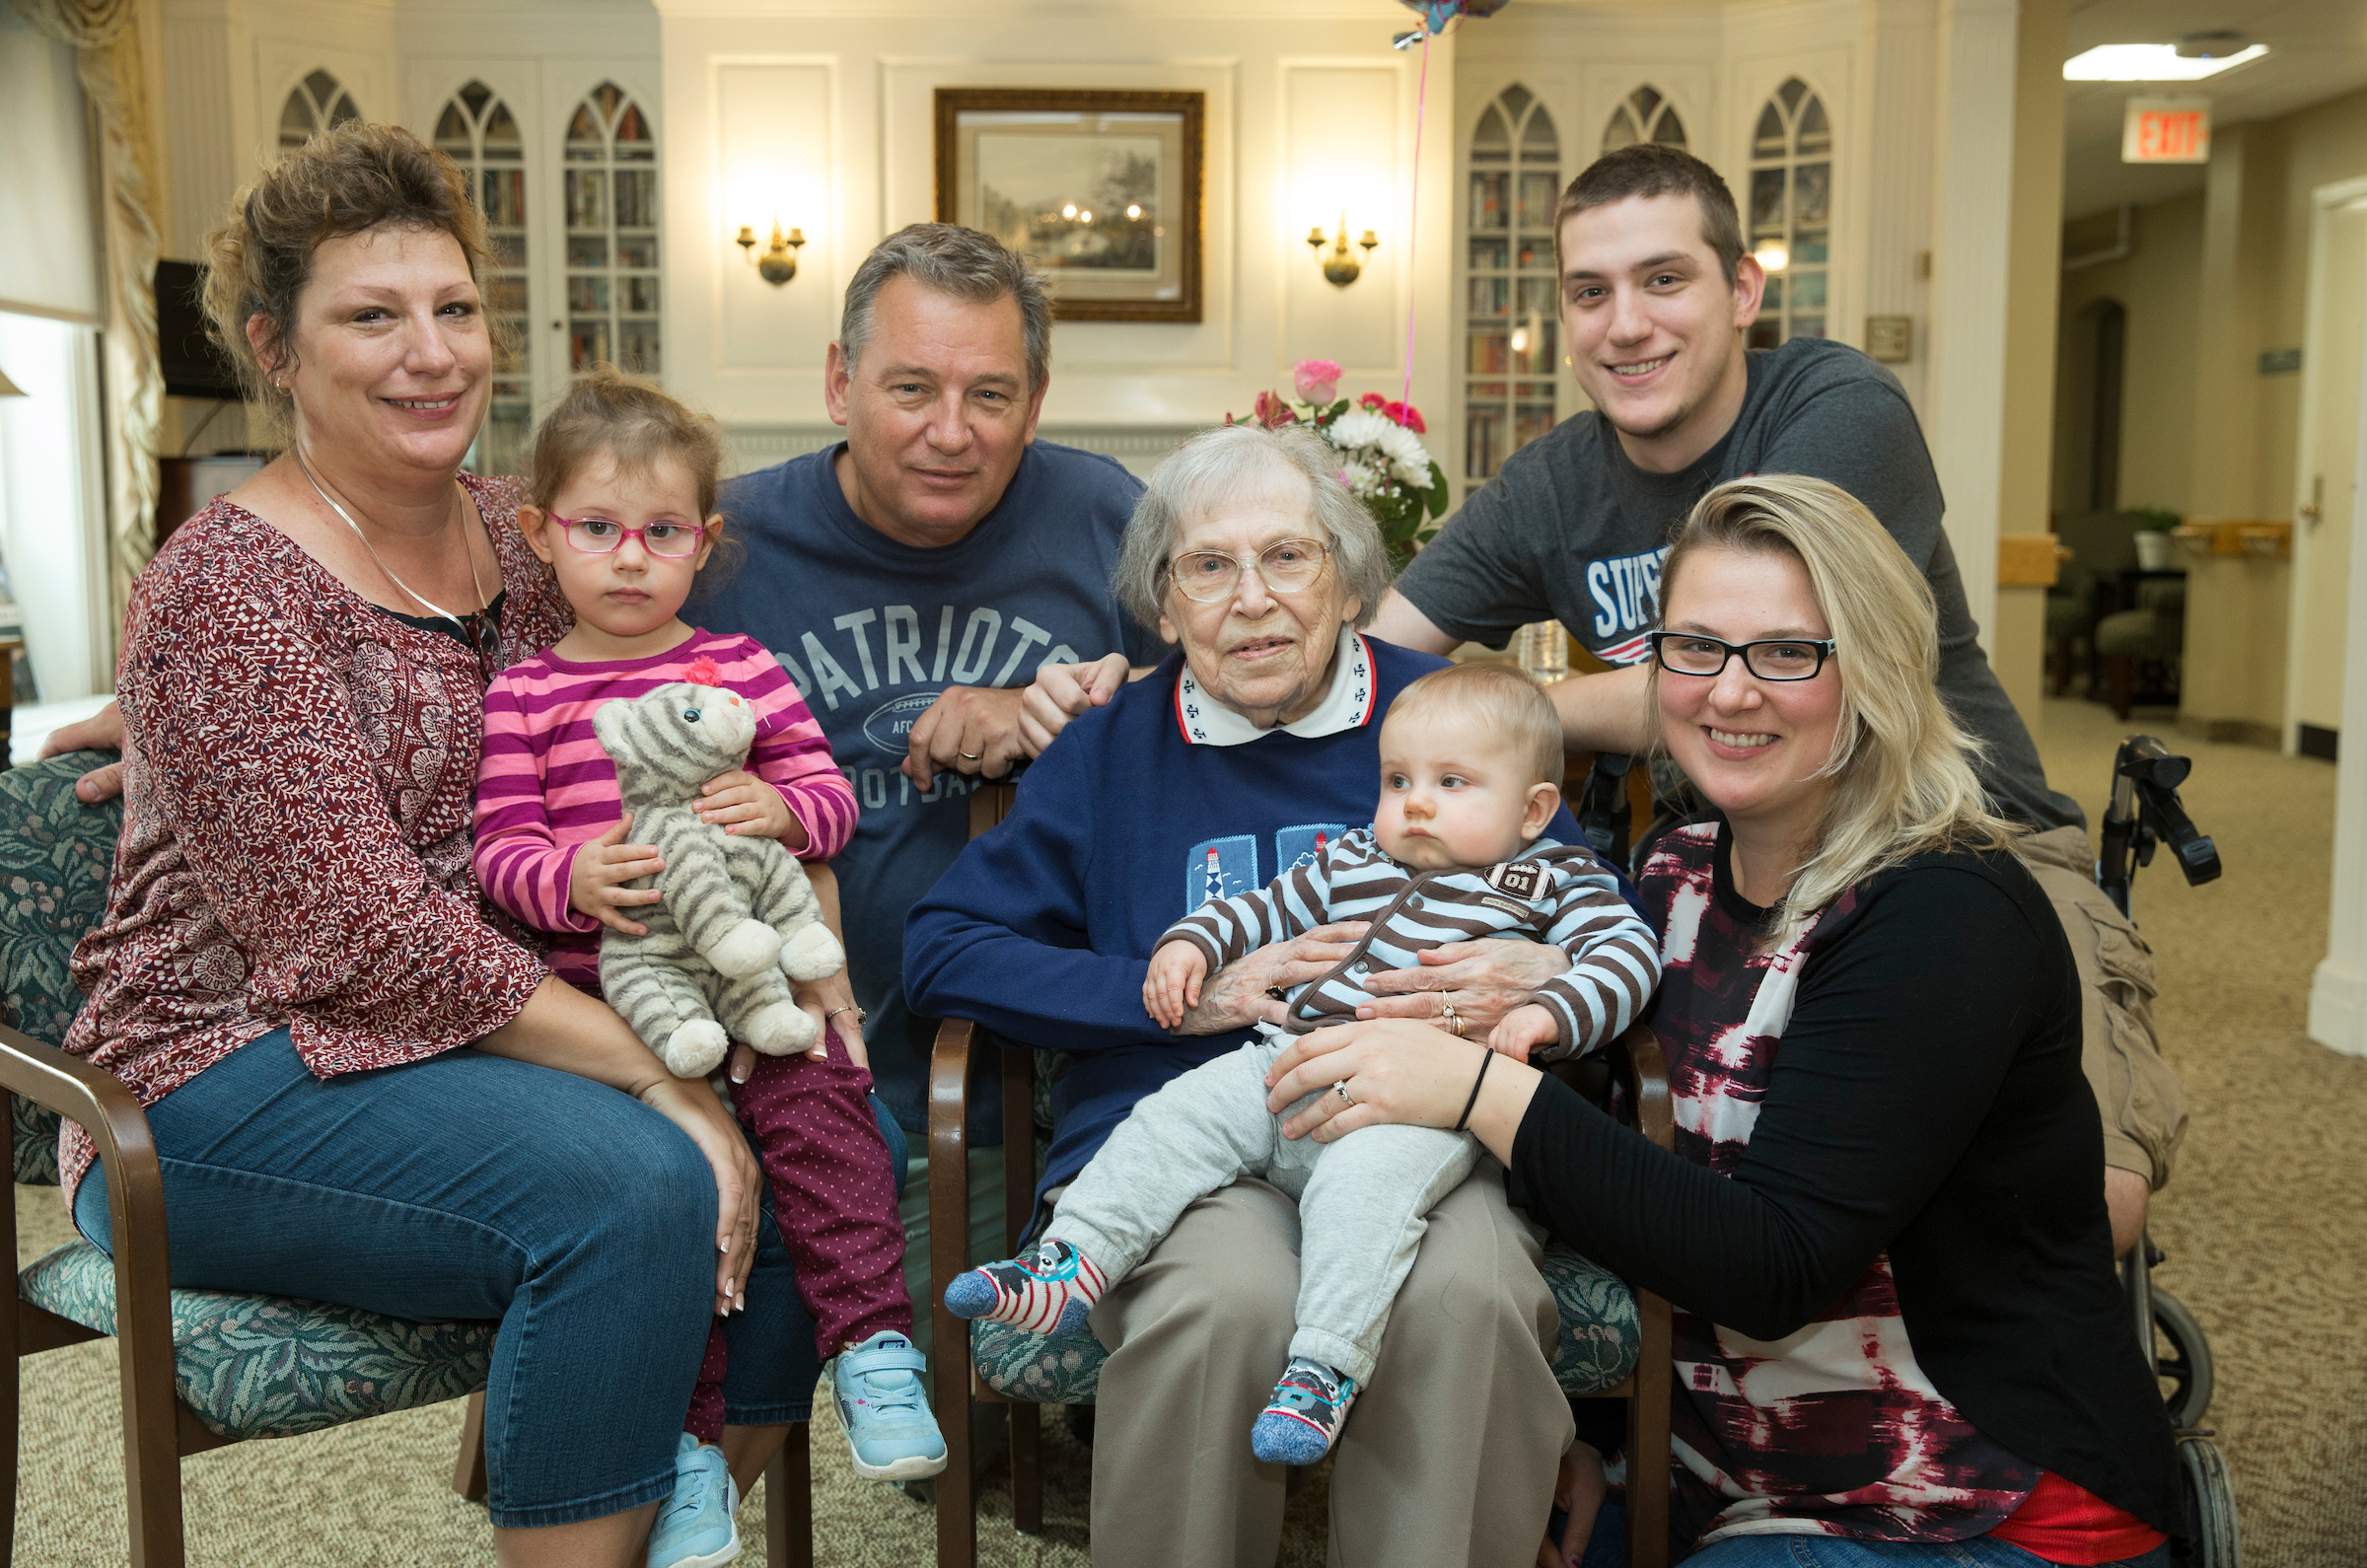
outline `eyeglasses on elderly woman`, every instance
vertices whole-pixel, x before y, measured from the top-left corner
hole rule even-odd
[[[1701,634],[1660,631],[1647,634],[1655,658],[1664,672],[1710,678],[1720,675],[1734,656],[1741,655],[1748,671],[1757,677],[1770,681],[1805,680],[1816,677],[1836,646],[1833,640],[1769,639],[1734,644]]]
[[[1280,595],[1297,593],[1310,587],[1322,577],[1330,555],[1328,545],[1314,539],[1290,538],[1265,547],[1252,564],[1222,551],[1194,551],[1178,556],[1170,563],[1169,574],[1175,586],[1184,597],[1198,603],[1218,603],[1231,599],[1239,589],[1245,565],[1254,565],[1268,592]]]

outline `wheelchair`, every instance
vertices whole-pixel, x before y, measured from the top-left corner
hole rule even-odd
[[[2136,1336],[2153,1363],[2174,1432],[2181,1474],[2183,1530],[2172,1541],[2172,1562],[2180,1568],[2241,1568],[2242,1551],[2232,1477],[2204,1420],[2213,1390],[2213,1363],[2206,1335],[2188,1309],[2150,1277],[2167,1255],[2142,1234],[2118,1266]],[[2134,874],[2165,844],[2189,886],[2215,880],[2223,872],[2215,845],[2188,817],[2176,791],[2190,773],[2191,759],[2173,754],[2153,736],[2135,735],[2117,748],[2096,879],[2122,915],[2131,915],[2130,891]],[[1682,774],[1664,762],[1639,775],[1636,757],[1597,754],[1573,803],[1573,812],[1591,847],[1608,861],[1635,875],[1661,835],[1700,817]],[[1649,802],[1649,823],[1644,833],[1629,841],[1638,796]]]

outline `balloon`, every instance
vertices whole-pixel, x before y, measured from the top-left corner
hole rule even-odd
[[[1427,33],[1433,36],[1441,36],[1456,17],[1483,19],[1502,9],[1509,0],[1399,0],[1408,8],[1422,15]]]

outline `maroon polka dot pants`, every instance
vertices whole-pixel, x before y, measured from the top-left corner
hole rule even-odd
[[[909,1334],[914,1319],[901,1273],[904,1239],[886,1144],[867,1099],[873,1081],[868,1069],[851,1062],[834,1031],[825,1031],[829,1058],[758,1055],[748,1083],[730,1086],[737,1116],[757,1142],[779,1228],[795,1269],[799,1292],[817,1324],[817,1352],[823,1360],[885,1329]],[[724,1422],[725,1340],[719,1323],[712,1329],[684,1428],[703,1442],[718,1442]]]

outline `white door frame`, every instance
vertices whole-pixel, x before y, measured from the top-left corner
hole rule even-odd
[[[2360,436],[2355,455],[2353,536],[2350,561],[2340,730],[2350,741],[2338,747],[2329,950],[2314,974],[2306,1028],[2311,1037],[2345,1054],[2367,1056],[2367,628],[2357,610],[2367,606],[2367,552],[2357,535],[2356,497],[2367,497],[2367,341],[2362,341]],[[2311,325],[2316,326],[2321,296],[2316,261],[2326,209],[2350,198],[2328,193],[2348,190],[2367,196],[2367,178],[2321,188],[2314,223]],[[2303,566],[2297,549],[2294,568],[2297,578]],[[2305,406],[2305,420],[2315,411]]]
[[[2312,528],[2301,509],[2312,500],[2312,479],[2318,467],[2315,444],[2319,380],[2305,363],[2298,422],[2285,673],[2279,746],[2286,756],[2298,754],[2299,690],[2304,663],[2304,603],[2311,576]],[[2324,340],[2328,280],[2325,262],[2329,219],[2334,210],[2367,198],[2367,176],[2319,186],[2313,192],[2304,356],[2316,356]],[[2355,554],[2361,542],[2356,515],[2352,519],[2352,547]],[[2348,707],[2347,669],[2344,703]]]

